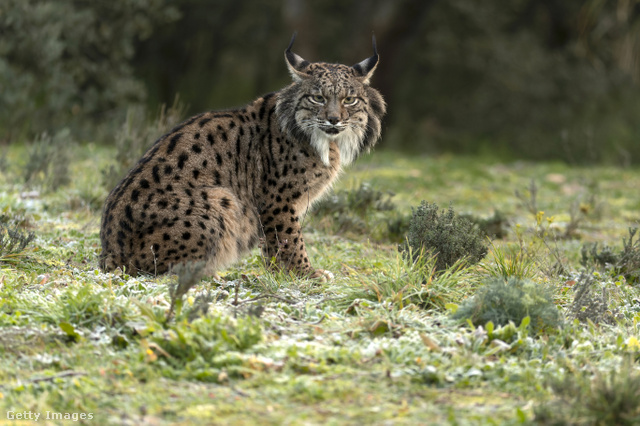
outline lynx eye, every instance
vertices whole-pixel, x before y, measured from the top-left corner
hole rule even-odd
[[[343,99],[343,104],[348,105],[353,105],[358,102],[356,101],[358,100],[356,97],[352,96],[348,96]]]
[[[310,95],[309,97],[312,102],[318,104],[324,104],[325,102],[325,98],[321,95]]]

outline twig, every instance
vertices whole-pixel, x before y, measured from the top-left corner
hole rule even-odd
[[[257,296],[251,299],[246,300],[239,302],[236,300],[233,305],[239,306],[248,303],[254,302],[258,300],[268,298],[272,298],[277,299],[284,302],[292,304],[298,302],[295,300],[289,299],[279,296],[272,294],[267,294],[265,295]]]
[[[72,377],[77,376],[84,376],[88,374],[86,372],[74,371],[66,371],[52,376],[38,377],[30,379],[29,378],[29,382],[35,383],[37,382],[48,381],[52,381],[56,379],[57,378]]]
[[[248,397],[251,396],[247,393],[236,388],[235,386],[231,385],[230,388],[233,392],[240,396],[244,397]]]
[[[315,306],[317,307],[326,302],[335,300],[339,300],[344,299],[344,296],[340,297],[330,297],[324,298],[321,300],[317,302]]]
[[[66,371],[52,376],[35,377],[27,380],[27,382],[32,383],[47,382],[51,382],[58,378],[84,376],[88,374],[84,372],[74,371]]]

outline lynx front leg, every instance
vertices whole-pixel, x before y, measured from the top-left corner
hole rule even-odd
[[[311,266],[306,249],[298,217],[294,215],[286,214],[289,209],[285,209],[284,215],[280,216],[274,216],[283,213],[281,209],[277,208],[271,213],[275,214],[267,216],[263,220],[263,226],[265,234],[265,243],[262,249],[264,254],[269,261],[275,258],[277,267],[292,271],[298,275],[311,278],[318,278],[324,281],[333,278],[331,273],[321,270],[316,270]]]
[[[275,258],[277,266],[287,270],[291,270],[301,275],[311,275],[314,271],[310,264],[299,224],[297,222],[291,224],[285,228],[285,224],[281,223],[277,223],[271,226],[265,226],[265,244],[263,247],[263,254],[270,260]]]

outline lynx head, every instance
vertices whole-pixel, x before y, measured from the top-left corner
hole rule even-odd
[[[276,109],[281,128],[290,136],[300,141],[307,141],[316,149],[325,165],[329,165],[329,143],[335,141],[340,151],[341,165],[348,165],[364,150],[368,151],[377,141],[381,132],[381,120],[386,111],[386,105],[380,93],[368,84],[378,63],[378,56],[374,36],[373,41],[374,55],[353,66],[320,62],[310,63],[290,50],[295,39],[295,33],[285,53],[285,59],[294,82],[281,92],[278,99]]]

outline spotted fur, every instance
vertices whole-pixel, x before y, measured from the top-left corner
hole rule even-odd
[[[190,118],[159,139],[108,196],[103,209],[101,232],[102,250],[99,262],[102,270],[109,271],[124,267],[130,273],[160,274],[168,271],[172,265],[193,261],[206,261],[208,273],[212,273],[236,260],[263,240],[262,250],[267,259],[275,258],[278,265],[304,276],[320,276],[309,262],[301,230],[301,216],[331,185],[346,165],[373,146],[380,136],[381,123],[386,107],[380,93],[368,85],[378,60],[374,39],[374,56],[351,67],[339,64],[310,63],[290,51],[293,40],[285,53],[286,62],[293,77],[293,83],[280,91],[263,96],[242,109],[204,113]]]

